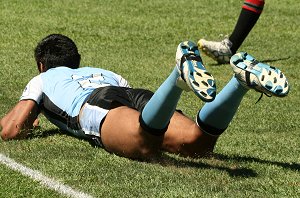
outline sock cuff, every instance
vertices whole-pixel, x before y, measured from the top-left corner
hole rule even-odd
[[[156,129],[149,126],[145,123],[142,117],[142,114],[140,114],[139,118],[140,126],[147,132],[151,134],[156,136],[160,136],[164,135],[168,128],[169,124],[169,123],[168,121],[167,126],[162,129]]]
[[[214,136],[220,136],[227,128],[227,127],[224,129],[219,129],[204,123],[203,120],[202,122],[198,113],[197,117],[196,122],[198,126],[199,126],[202,131],[209,135]]]
[[[261,0],[245,0],[243,5],[242,8],[256,13],[257,14],[261,14],[263,10],[264,4],[265,2]]]

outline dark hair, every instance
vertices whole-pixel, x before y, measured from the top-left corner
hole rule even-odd
[[[75,69],[79,67],[80,61],[80,55],[78,52],[77,46],[76,45],[71,39],[66,36],[59,34],[50,34],[39,42],[35,49],[34,53],[37,64],[42,63],[47,69],[54,68],[60,66],[64,66]]]

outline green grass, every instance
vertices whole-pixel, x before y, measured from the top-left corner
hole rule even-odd
[[[300,93],[299,16],[300,2],[292,0],[280,1],[266,1],[265,9],[257,24],[240,49],[249,52],[260,60],[281,68],[289,79],[291,86],[290,96],[283,98],[264,98],[257,105],[258,93],[250,92],[246,95],[236,116],[226,132],[222,136],[216,146],[217,157],[210,159],[187,159],[167,154],[157,163],[149,163],[134,161],[110,154],[101,149],[91,147],[87,142],[66,136],[58,131],[45,118],[41,118],[41,130],[31,139],[19,141],[0,142],[0,152],[20,163],[37,170],[63,183],[96,197],[300,197],[300,138],[299,119]],[[113,70],[125,77],[133,87],[143,87],[155,91],[172,70],[176,48],[179,42],[189,39],[195,41],[203,37],[210,39],[220,39],[218,34],[230,34],[240,12],[242,1],[198,0],[191,1],[153,0],[120,0],[44,1],[32,0],[24,1],[2,0],[0,6],[0,113],[1,117],[16,103],[28,81],[34,76],[38,74],[32,51],[39,40],[50,33],[63,33],[75,40],[82,55],[82,64]],[[62,197],[61,195],[0,164],[0,197]],[[203,55],[204,62],[217,80],[219,91],[231,77],[232,73],[228,65],[215,66],[215,62]],[[192,93],[184,93],[178,107],[192,117],[203,104]]]

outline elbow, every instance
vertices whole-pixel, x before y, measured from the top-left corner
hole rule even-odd
[[[3,140],[7,140],[6,135],[7,137],[7,130],[4,123],[4,119],[1,119],[0,122],[0,129],[1,133],[0,133],[2,141]]]
[[[1,139],[5,141],[11,139],[9,138],[10,134],[7,130],[3,129],[2,128],[1,135]]]
[[[14,130],[8,127],[2,126],[3,127],[1,133],[1,139],[5,141],[12,139],[15,139],[19,132],[18,130]]]
[[[3,120],[2,118],[0,121],[0,132],[1,130],[0,135],[2,140],[6,140],[5,136],[7,135],[7,131],[4,129]]]

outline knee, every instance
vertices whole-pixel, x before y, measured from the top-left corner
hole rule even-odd
[[[188,134],[185,138],[184,144],[187,145],[198,145],[201,140],[203,137],[203,133],[199,127],[195,124],[193,124],[190,129],[190,133],[188,133]]]
[[[163,140],[163,136],[155,136],[148,134],[143,134],[143,135],[142,139],[141,137],[136,146],[136,148],[134,154],[137,158],[144,159],[149,159],[157,157],[160,154]],[[145,133],[144,131],[143,133]]]
[[[197,131],[195,128],[194,133],[192,133],[184,142],[181,148],[183,156],[196,157],[196,158],[205,156],[210,155],[213,151],[218,138],[218,136],[212,136],[201,131],[198,126],[194,126],[197,127]]]
[[[142,159],[150,159],[155,157],[159,155],[159,149],[147,146],[143,146],[145,145],[142,146],[141,145],[135,153],[133,157],[133,158]]]

